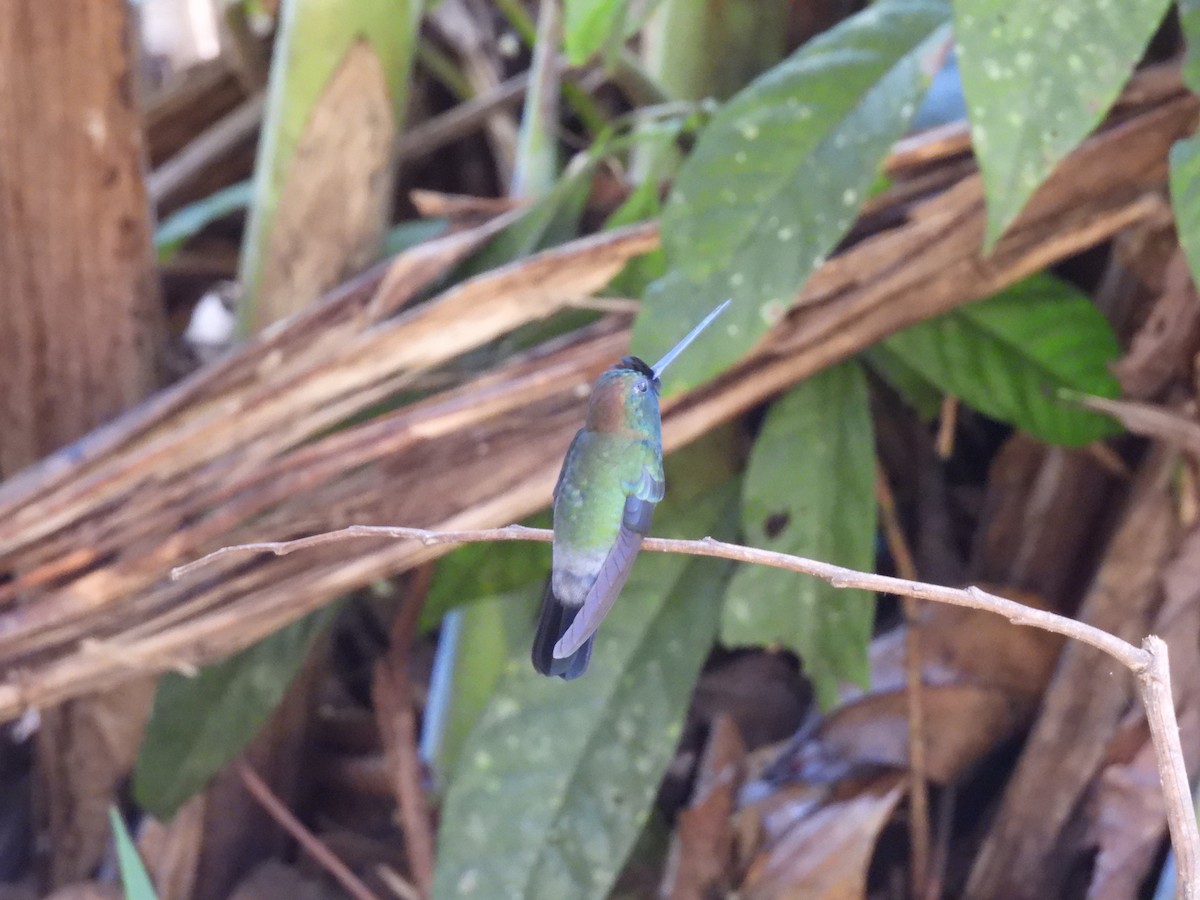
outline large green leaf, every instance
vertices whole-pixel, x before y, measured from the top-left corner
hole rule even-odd
[[[938,414],[942,404],[943,394],[937,387],[895,353],[884,343],[874,345],[863,352],[860,357],[877,374],[890,384],[912,408],[923,421],[932,421]]]
[[[134,795],[139,804],[160,819],[170,819],[181,804],[206,784],[216,772],[237,755],[265,723],[300,668],[315,637],[324,629],[335,607],[327,606],[272,634],[257,643],[223,661],[207,666],[194,678],[170,673],[160,679],[147,729],[134,772]]]
[[[442,623],[437,668],[441,672],[431,685],[421,749],[439,782],[444,784],[446,775],[454,769],[463,743],[489,701],[496,684],[517,647],[526,646],[529,619],[540,600],[542,587],[550,570],[550,547],[536,543],[498,543],[467,544],[440,559],[422,612],[421,627],[426,630]],[[548,511],[524,520],[529,527],[549,527],[551,523]]]
[[[1176,142],[1170,153],[1170,193],[1175,214],[1180,243],[1184,250],[1194,278],[1199,278],[1200,268],[1200,137],[1195,136]],[[1200,0],[1179,0],[1179,17],[1187,48],[1187,53],[1182,71],[1185,84],[1194,93],[1200,94]]]
[[[118,863],[126,900],[156,900],[157,896],[143,862],[119,812],[115,807],[109,806],[109,817],[116,847]]]
[[[904,330],[885,341],[887,349],[945,393],[994,418],[1012,424],[1047,442],[1078,446],[1121,430],[1113,420],[1059,399],[1055,392],[1065,390],[1109,397],[1119,394],[1119,386],[1107,366],[1119,356],[1119,347],[1109,324],[1088,298],[1072,286],[1050,275],[1037,275],[990,298]]]
[[[987,245],[995,242],[1063,157],[1078,145],[1107,113],[1165,15],[1171,0],[965,0],[954,0],[960,71],[972,129],[972,140],[982,173],[988,210]]]
[[[743,489],[742,516],[748,544],[865,570],[873,569],[875,553],[874,445],[865,378],[859,365],[851,362],[828,369],[806,380],[773,405],[752,451]],[[838,683],[844,679],[863,681],[867,674],[867,650],[874,614],[873,596],[868,592],[837,589],[820,580],[777,569],[758,566],[740,566],[730,585],[722,618],[721,637],[726,645],[780,644],[798,653],[823,705],[835,701]]]
[[[614,278],[607,289],[621,296],[641,296],[651,282],[664,274],[666,266],[663,250],[659,248],[630,260],[619,275]],[[626,200],[605,222],[606,230],[655,218],[661,211],[657,179],[646,179],[637,185]]]
[[[697,384],[739,358],[784,313],[807,278],[849,230],[888,150],[906,129],[929,81],[929,67],[945,44],[949,5],[938,0],[882,0],[812,41],[740,92],[714,117],[681,170],[663,216],[663,242],[672,271],[652,287],[634,329],[634,349],[641,357],[654,359],[715,304],[732,295],[736,301],[721,323],[724,339],[701,353],[690,350],[665,376],[670,391]]]
[[[536,582],[500,593],[485,596],[465,607],[453,610],[443,621],[439,647],[439,664],[448,647],[454,656],[446,660],[449,683],[440,686],[440,692],[431,689],[422,738],[422,751],[439,785],[444,786],[458,764],[464,744],[489,702],[511,658],[528,656],[529,642],[528,623],[540,603],[543,583],[549,572],[548,553],[544,553]],[[531,545],[546,552],[545,545]]]
[[[550,565],[550,548],[538,543],[501,542],[463,545],[437,561],[434,577],[422,611],[420,628],[427,630],[435,627],[449,610],[482,598],[495,597],[546,579]],[[550,528],[551,520],[548,511],[528,518],[521,523],[529,527]]]
[[[434,896],[605,898],[650,809],[662,775],[673,753],[694,681],[713,640],[728,563],[716,560],[645,552],[639,557],[621,598],[600,631],[590,668],[584,677],[570,682],[541,677],[531,669],[526,646],[511,662],[482,719],[468,739],[444,804]],[[698,467],[669,467],[669,493],[654,532],[692,537],[727,532],[737,482],[729,480],[717,487],[704,477],[675,486],[674,475],[696,477]]]

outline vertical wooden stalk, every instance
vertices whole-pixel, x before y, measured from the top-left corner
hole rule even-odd
[[[143,178],[143,141],[137,104],[129,6],[124,0],[91,0],[83,5],[63,0],[9,0],[0,19],[0,280],[0,474],[8,476],[108,420],[144,396],[156,381],[155,358],[161,324],[151,248],[151,225]]]
[[[144,150],[137,96],[130,5],[124,0],[8,0],[0,17],[0,309],[0,475],[8,476],[83,435],[139,400],[155,385],[162,324],[151,245],[151,220],[143,178]],[[129,772],[148,709],[151,685],[132,683],[116,694],[84,699],[44,712],[38,739],[38,806],[48,854],[41,874],[54,886],[87,876],[98,862],[108,841],[106,810],[116,786]]]

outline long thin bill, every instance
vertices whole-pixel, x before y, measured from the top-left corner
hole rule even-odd
[[[661,359],[652,367],[655,378],[660,377],[663,372],[680,353],[685,349],[732,303],[732,299],[727,299],[713,310],[686,336],[679,342]]]

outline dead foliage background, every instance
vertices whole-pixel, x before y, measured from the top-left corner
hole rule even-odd
[[[203,293],[246,275],[243,212],[220,214],[156,261],[151,236],[169,214],[251,176],[279,10],[226,9],[216,57],[161,73],[123,37],[137,24],[125,3],[106,0],[78,9],[21,0],[0,31],[0,83],[23,102],[1,113],[0,344],[0,718],[0,896],[106,896],[115,891],[109,804],[126,812],[159,897],[428,896],[434,891],[441,787],[417,746],[429,707],[436,634],[420,621],[442,547],[368,540],[274,558],[223,558],[196,576],[172,582],[169,569],[225,544],[288,538],[365,522],[451,529],[505,525],[545,509],[564,449],[581,419],[589,383],[628,348],[634,304],[608,287],[627,265],[661,247],[655,220],[598,229],[631,191],[619,166],[596,167],[577,236],[464,277],[465,268],[520,219],[526,200],[501,196],[520,160],[517,107],[540,76],[528,55],[501,52],[511,28],[491,4],[445,0],[427,21],[402,128],[387,81],[357,54],[339,70],[304,146],[308,166],[274,214],[286,221],[252,275],[271,297],[246,341],[213,350],[182,337]],[[889,187],[867,201],[851,231],[761,340],[722,375],[669,399],[663,419],[667,451],[725,432],[741,456],[779,393],[907,328],[1050,270],[1086,291],[1120,337],[1122,404],[1108,406],[1128,433],[1076,449],[1048,446],[946,399],[933,420],[922,419],[880,378],[869,384],[879,470],[880,568],[942,584],[970,583],[1095,624],[1132,641],[1156,632],[1171,646],[1180,728],[1191,769],[1200,761],[1196,376],[1200,307],[1166,192],[1170,146],[1196,127],[1197,101],[1180,80],[1180,30],[1168,24],[1101,127],[1057,168],[991,251],[983,252],[987,212],[965,120],[905,136],[885,159]],[[1100,653],[975,612],[881,601],[869,650],[870,680],[821,713],[794,655],[772,647],[712,649],[651,815],[612,892],[627,897],[1138,897],[1153,892],[1166,856],[1164,816],[1145,719],[1128,676]],[[143,812],[128,789],[160,673],[196,673],[316,610],[333,609],[330,631],[296,640],[295,677],[250,746],[165,822]],[[789,49],[850,14],[844,3],[790,2]],[[569,84],[619,111],[632,105],[619,78],[598,66],[570,72]],[[373,252],[386,226],[421,218],[446,220],[439,233],[388,256]],[[546,340],[502,341],[590,303],[606,315]],[[455,103],[438,71],[450,59],[476,99]]]

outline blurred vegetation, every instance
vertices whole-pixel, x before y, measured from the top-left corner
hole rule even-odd
[[[667,399],[718,377],[748,354],[788,312],[807,282],[850,237],[864,205],[887,188],[883,160],[919,117],[939,116],[925,98],[933,78],[946,71],[965,110],[987,202],[986,247],[993,248],[1053,171],[1104,119],[1173,5],[1168,1],[1107,4],[1102,15],[1089,0],[880,0],[870,3],[566,0],[442,5],[441,16],[487,13],[478,35],[502,32],[511,65],[532,67],[509,168],[474,181],[527,205],[513,224],[455,272],[460,280],[597,230],[657,219],[663,248],[627,267],[607,293],[639,300],[631,352],[652,360],[723,298],[735,300],[713,338],[684,355],[665,378]],[[537,677],[527,661],[532,616],[549,557],[541,545],[501,544],[458,549],[438,562],[424,604],[420,629],[435,636],[447,615],[460,616],[442,650],[448,685],[429,694],[426,743],[441,814],[434,896],[606,897],[652,819],[655,799],[680,738],[693,689],[714,647],[766,647],[795,654],[822,707],[832,706],[847,683],[865,685],[876,598],[843,592],[784,573],[686,557],[642,557],[598,641],[592,672],[570,685]],[[745,428],[717,430],[669,457],[667,493],[654,534],[696,538],[713,535],[863,569],[891,564],[879,554],[872,393],[888,389],[928,420],[949,400],[1046,443],[1078,447],[1116,434],[1120,425],[1069,400],[1079,394],[1119,396],[1110,366],[1121,352],[1113,329],[1082,288],[1062,273],[1039,273],[977,304],[911,326],[785,392]],[[155,238],[164,265],[213,225],[249,210],[240,260],[244,323],[267,324],[252,311],[272,228],[306,122],[351,46],[374,47],[398,117],[435,97],[471,100],[470,55],[456,57],[428,37],[434,10],[400,0],[284,1],[278,15],[267,105],[254,176],[188,204],[164,219]],[[318,613],[196,678],[164,677],[137,769],[135,796],[144,807],[167,819],[259,730],[331,616]],[[1200,270],[1200,160],[1195,138],[1179,143],[1170,160],[1170,189],[1181,242],[1193,271]],[[574,311],[505,338],[474,362],[484,365],[576,329],[599,314]],[[444,228],[442,219],[424,223],[402,199],[375,241],[375,254],[397,252]],[[145,896],[134,857],[120,829],[121,865],[129,896]],[[1177,11],[1186,43],[1200,39],[1200,3],[1180,0]],[[1183,69],[1189,88],[1199,88],[1195,54]],[[400,183],[430,170],[401,162]],[[438,187],[469,190],[443,171]],[[589,76],[606,90],[584,90]]]

